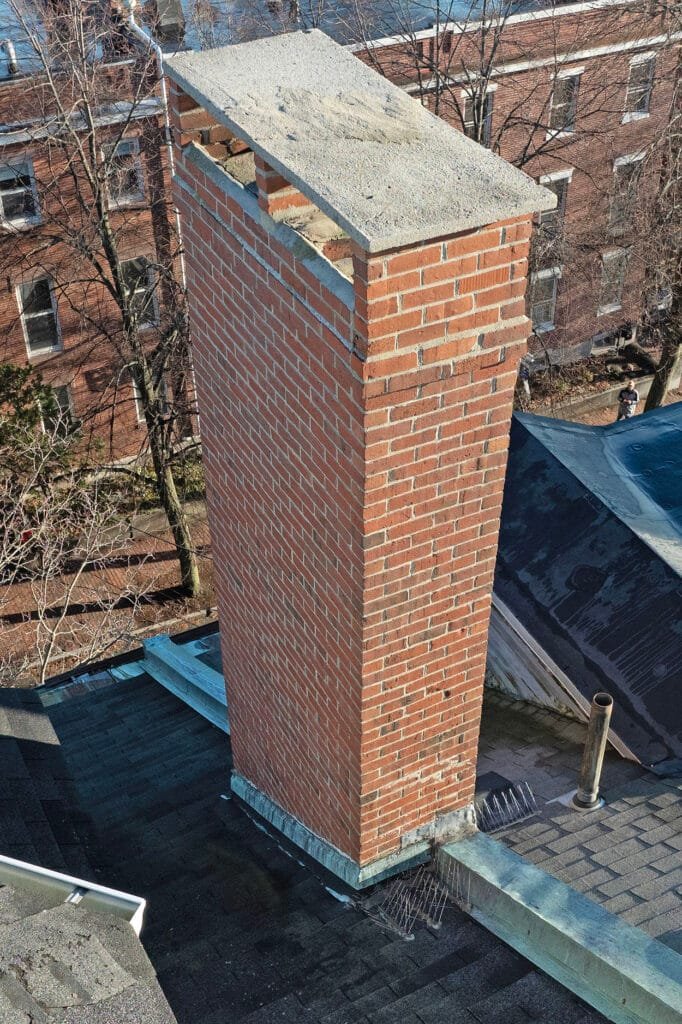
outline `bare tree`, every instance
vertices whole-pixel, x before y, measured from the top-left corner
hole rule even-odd
[[[522,31],[511,19],[519,13],[517,0],[387,0],[368,7],[354,0],[354,35],[362,41],[359,51],[378,72],[405,85],[430,110],[449,121],[474,140],[502,154],[517,167],[524,167],[540,158],[557,159],[567,147],[575,148],[575,138],[562,131],[557,118],[563,116],[561,107],[552,104],[550,81],[571,61],[571,55],[591,45],[593,26],[574,17],[570,38],[563,34],[553,12],[561,7],[559,0],[551,0],[542,7],[542,18],[524,25]],[[617,110],[623,77],[607,66],[597,87],[581,90],[580,137],[602,139],[603,132],[597,123],[604,114]],[[542,57],[542,74],[502,74],[504,66],[531,62]],[[505,99],[503,115],[492,118],[491,95],[500,80],[504,81]],[[607,32],[609,22],[617,28],[619,14],[602,13],[602,31]],[[392,44],[376,46],[373,41],[379,31],[392,40]],[[567,94],[566,103],[569,115],[572,97]]]
[[[25,82],[24,107],[33,113],[26,132],[34,134],[35,189],[43,216],[19,240],[7,229],[0,243],[0,258],[9,274],[29,281],[44,273],[58,302],[79,334],[78,344],[69,344],[70,366],[98,365],[100,376],[98,400],[83,414],[82,435],[85,439],[89,423],[101,438],[103,417],[119,414],[124,401],[137,404],[145,429],[140,456],[150,464],[159,502],[167,517],[179,562],[182,585],[191,596],[199,592],[200,582],[193,544],[174,474],[174,459],[190,422],[192,404],[187,303],[180,271],[180,246],[169,193],[162,114],[157,94],[157,71],[151,54],[138,51],[126,34],[123,22],[97,0],[66,0],[37,7],[20,0],[8,0],[34,52],[37,72]],[[39,301],[28,286],[24,300],[29,309]],[[152,232],[147,230],[144,211],[148,209]]]
[[[29,676],[42,684],[52,665],[76,654],[81,662],[91,660],[127,640],[134,623],[135,614],[153,582],[148,573],[142,576],[140,561],[126,556],[128,527],[104,479],[84,472],[78,461],[78,438],[66,423],[41,383],[26,381],[26,371],[17,369],[13,379],[21,386],[11,390],[25,399],[20,416],[10,411],[6,401],[0,401],[4,413],[0,427],[0,619],[3,641],[0,657],[0,685],[13,685],[16,679]],[[31,409],[30,394],[42,407]],[[44,427],[36,428],[36,415],[44,421]],[[112,564],[118,566],[115,576],[109,575]],[[0,397],[9,398],[7,389]]]

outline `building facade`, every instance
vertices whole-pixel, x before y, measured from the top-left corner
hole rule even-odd
[[[177,257],[178,243],[170,196],[170,180],[163,108],[153,67],[125,41],[111,53],[95,57],[80,85],[76,84],[77,53],[70,69],[61,45],[50,87],[40,63],[25,61],[13,50],[0,53],[0,248],[0,361],[33,366],[53,389],[64,425],[77,422],[96,459],[104,462],[134,456],[145,449],[146,435],[144,410],[129,347],[122,343],[121,312],[100,225],[106,219],[144,345],[152,351],[168,328],[168,279],[179,272]]]
[[[448,122],[518,166],[557,195],[557,209],[538,217],[529,256],[530,280],[527,301],[532,328],[530,351],[558,362],[589,352],[594,342],[628,336],[642,314],[649,268],[640,245],[661,174],[655,142],[666,128],[679,54],[679,35],[663,4],[597,0],[524,11],[503,3],[491,18],[482,47],[481,24],[473,18],[352,46],[358,57],[404,88]],[[80,232],[89,215],[81,181],[75,180],[68,151],[56,145],[38,76],[8,49],[0,57],[0,241],[2,360],[34,365],[54,388],[59,405],[98,440],[104,459],[135,454],[144,444],[144,417],[133,372],[122,359],[113,336],[116,312],[102,283],[79,258]],[[97,125],[97,143],[108,166],[115,230],[132,288],[147,311],[150,346],[162,327],[163,301],[153,270],[175,244],[161,101],[154,81],[140,86],[129,38],[101,69],[110,93]]]
[[[407,89],[431,109],[557,193],[557,209],[537,218],[530,258],[529,313],[533,326],[529,350],[557,361],[589,352],[592,343],[627,337],[643,315],[648,290],[652,301],[658,301],[647,236],[661,172],[661,148],[657,146],[669,122],[682,36],[679,18],[664,4],[599,0],[588,3],[559,3],[528,11],[506,4],[492,5],[485,34],[473,15],[458,24],[446,24],[355,46],[358,56]]]

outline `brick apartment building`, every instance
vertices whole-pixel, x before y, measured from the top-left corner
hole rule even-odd
[[[639,244],[647,228],[647,209],[658,187],[661,157],[650,150],[669,120],[682,31],[679,18],[666,4],[597,0],[593,2],[549,4],[529,11],[501,4],[491,14],[487,42],[481,47],[481,28],[473,16],[458,25],[451,24],[390,37],[353,47],[360,57],[403,86],[456,127],[489,146],[557,194],[557,209],[537,219],[530,259],[531,281],[527,303],[534,330],[529,343],[531,352],[549,352],[559,360],[572,351],[589,352],[591,342],[629,336],[630,326],[641,320],[644,293],[652,288],[652,301],[660,300]]]
[[[105,259],[97,270],[86,252],[99,244],[92,226],[99,215],[77,151],[76,135],[62,145],[54,123],[59,116],[54,99],[45,85],[41,65],[27,44],[0,49],[0,313],[1,361],[34,366],[53,390],[63,416],[80,422],[85,439],[97,439],[96,456],[106,461],[137,454],[145,445],[144,415],[132,365],[118,343],[122,313],[105,284],[110,279]],[[172,265],[177,244],[170,202],[170,179],[162,103],[157,82],[126,37],[116,38],[112,22],[109,54],[97,55],[88,73],[93,77],[83,92],[93,105],[96,122],[91,136],[84,130],[80,140],[86,148],[91,137],[96,152],[89,165],[102,171],[107,160],[108,211],[125,277],[144,323],[145,343],[153,347],[165,325],[164,296],[157,267]],[[56,62],[54,72],[68,109],[70,73]]]

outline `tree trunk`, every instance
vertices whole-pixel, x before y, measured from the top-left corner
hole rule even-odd
[[[165,453],[159,426],[153,426],[149,431],[149,439],[154,469],[157,480],[159,497],[170,527],[179,561],[182,585],[189,596],[196,597],[200,589],[200,576],[192,539],[182,504],[178,495],[171,467]]]
[[[645,405],[645,412],[663,405],[673,380],[679,377],[679,373],[682,368],[682,342],[677,338],[667,335],[664,340],[661,358],[650,388]]]
[[[660,407],[665,401],[673,379],[677,378],[679,369],[682,364],[682,336],[680,332],[682,328],[682,288],[678,282],[672,289],[672,301],[662,328],[662,352],[646,402],[644,412]]]

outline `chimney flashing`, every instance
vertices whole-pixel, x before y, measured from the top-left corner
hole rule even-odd
[[[518,216],[553,209],[557,197],[495,155],[454,130],[395,85],[382,78],[319,30],[287,34],[202,52],[185,51],[165,61],[166,74],[222,124],[247,143],[265,161],[345,231],[367,253],[383,252],[437,238],[450,236]]]

